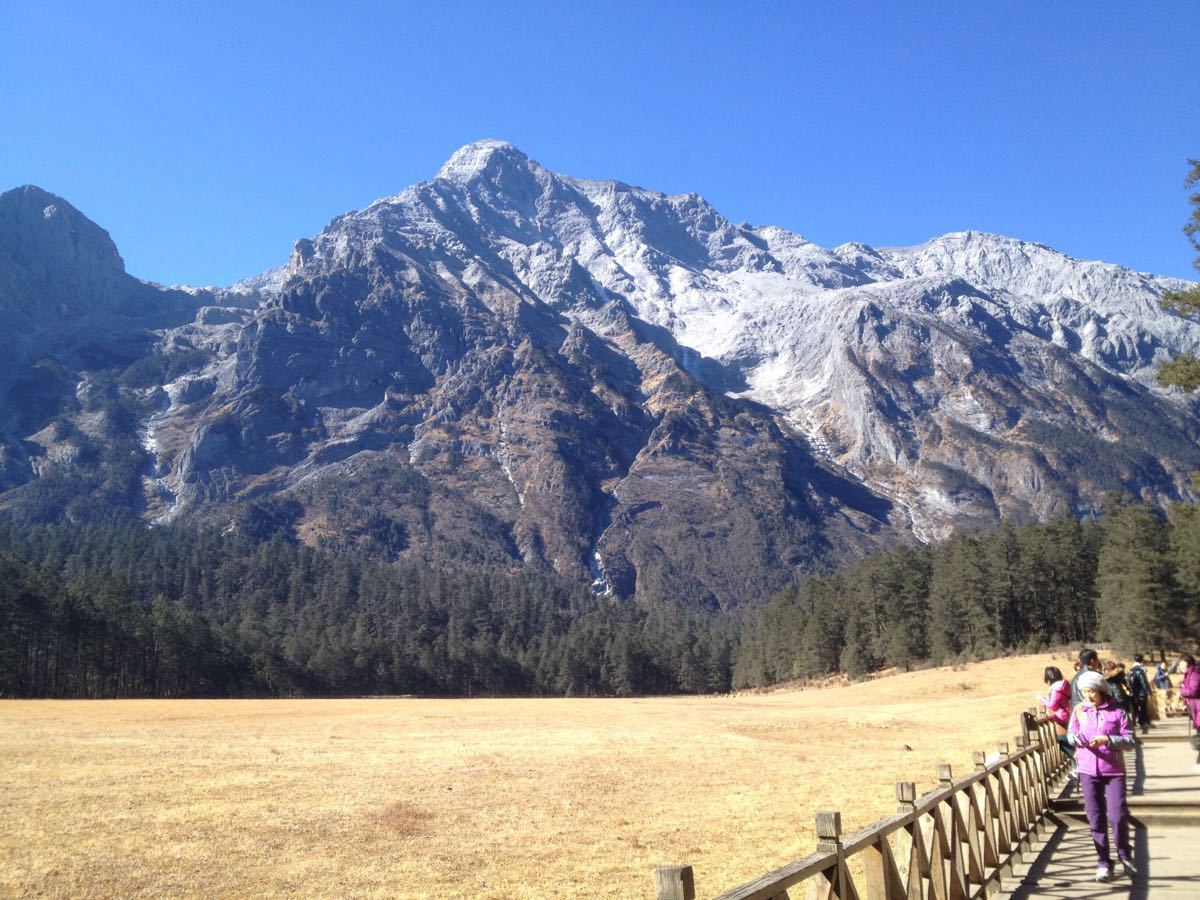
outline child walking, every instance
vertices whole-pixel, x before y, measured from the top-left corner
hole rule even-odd
[[[1136,873],[1131,857],[1123,750],[1133,744],[1132,730],[1126,713],[1108,698],[1109,684],[1099,672],[1085,671],[1079,676],[1077,684],[1083,696],[1081,703],[1072,711],[1068,734],[1069,741],[1076,747],[1076,760],[1081,790],[1097,858],[1096,881],[1107,882],[1113,877],[1113,867],[1109,834],[1116,845],[1117,855],[1125,874],[1134,877]]]

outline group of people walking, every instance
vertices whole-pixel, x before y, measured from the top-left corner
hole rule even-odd
[[[1043,671],[1048,694],[1039,698],[1057,727],[1059,744],[1073,760],[1097,857],[1095,880],[1106,883],[1114,876],[1113,848],[1115,844],[1117,862],[1126,876],[1135,877],[1138,871],[1132,858],[1123,751],[1134,744],[1134,722],[1145,734],[1151,726],[1149,708],[1152,687],[1141,655],[1136,655],[1127,673],[1123,665],[1110,661],[1102,665],[1098,653],[1091,648],[1080,651],[1074,677],[1068,682],[1059,668],[1050,665]],[[1191,654],[1184,654],[1176,665],[1183,677],[1180,691],[1194,727],[1200,730],[1200,673]],[[1152,680],[1155,687],[1170,687],[1170,677],[1159,662]]]

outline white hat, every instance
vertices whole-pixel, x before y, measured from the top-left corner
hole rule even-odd
[[[1090,670],[1086,670],[1079,675],[1076,685],[1081,692],[1091,689],[1097,689],[1106,694],[1109,693],[1110,688],[1109,684],[1100,673]]]

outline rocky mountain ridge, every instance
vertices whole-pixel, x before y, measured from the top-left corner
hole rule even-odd
[[[949,234],[915,248],[821,247],[779,228],[732,224],[696,194],[669,196],[626,185],[557,176],[505,142],[483,140],[457,150],[434,178],[332,221],[319,235],[298,241],[288,263],[224,291],[159,291],[155,316],[138,320],[160,364],[113,395],[141,398],[134,418],[146,466],[125,502],[147,520],[245,514],[305,539],[346,543],[377,553],[527,566],[593,582],[598,590],[726,607],[760,598],[786,580],[839,564],[913,534],[930,539],[964,527],[1092,509],[1113,489],[1161,502],[1188,496],[1187,472],[1200,467],[1196,403],[1153,387],[1153,369],[1167,354],[1200,344],[1200,326],[1160,311],[1156,297],[1179,282],[1067,257],[1041,245],[973,232]],[[101,439],[87,399],[87,361],[67,360],[54,413],[6,429],[8,506],[25,504],[43,474],[76,458],[77,431]],[[48,289],[8,277],[0,312]],[[50,266],[71,270],[61,247]]]

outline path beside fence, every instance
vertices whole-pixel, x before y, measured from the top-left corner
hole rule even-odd
[[[1186,719],[1163,721],[1126,756],[1139,874],[1104,885],[1094,882],[1094,854],[1069,763],[1056,742],[1052,724],[1030,711],[1021,716],[1021,733],[1012,744],[1001,743],[993,753],[976,752],[974,772],[956,777],[949,764],[938,766],[938,788],[918,796],[914,782],[897,783],[898,813],[853,834],[843,836],[838,812],[819,812],[816,819],[819,842],[815,853],[718,896],[718,900],[892,900],[915,898],[966,900],[973,898],[1147,896],[1200,897],[1200,773],[1194,769],[1195,752],[1189,748]],[[656,900],[687,900],[714,896],[719,886],[696,885],[691,866],[663,866],[655,871]]]
[[[1177,718],[1158,723],[1126,757],[1130,812],[1134,820],[1133,842],[1138,875],[1133,879],[1119,878],[1106,886],[1087,880],[1095,865],[1094,853],[1077,791],[1052,801],[1050,819],[1053,829],[1029,865],[1018,872],[1022,880],[1012,891],[1011,898],[1151,897],[1200,898],[1200,773],[1194,769],[1196,752],[1190,748],[1186,718]]]

